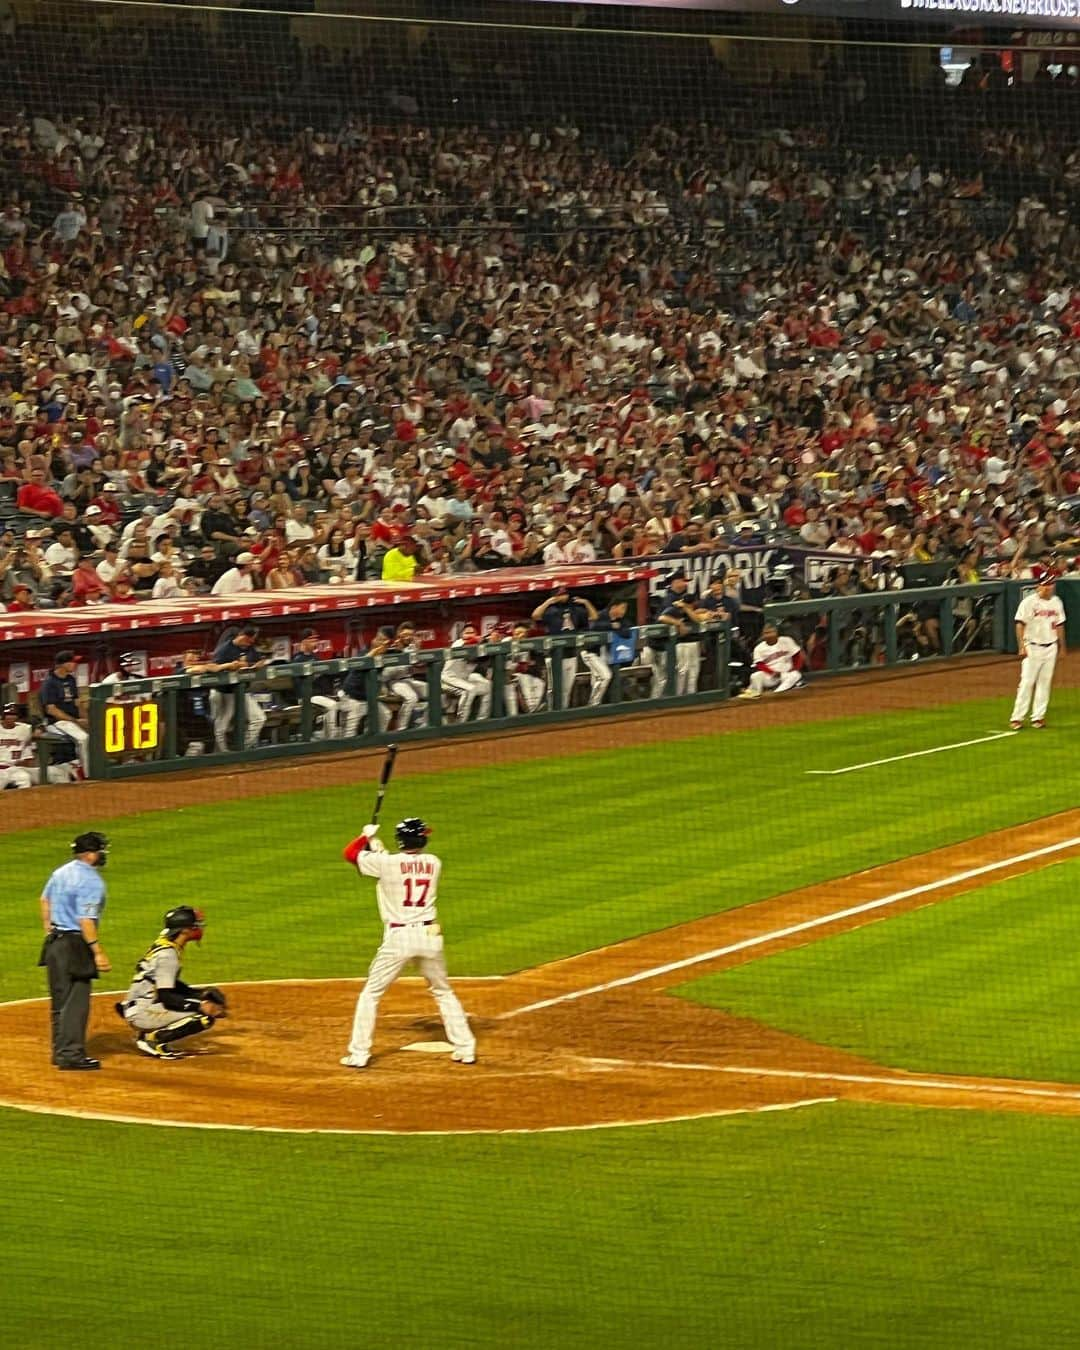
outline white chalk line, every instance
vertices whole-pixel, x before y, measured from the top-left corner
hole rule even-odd
[[[503,1019],[538,1011],[595,994],[608,992],[748,950],[893,905],[1014,866],[1046,857],[1080,846],[1080,835],[949,875],[927,883],[894,892],[882,897],[764,933],[704,952],[608,981],[534,1002],[498,1015]]]
[[[994,1096],[1020,1096],[1054,1100],[1080,1101],[1080,1088],[1063,1086],[1050,1088],[1025,1087],[1012,1082],[968,1081],[960,1079],[895,1075],[878,1075],[693,1063],[670,1061],[629,1061],[618,1059],[595,1058],[588,1061],[595,1064],[622,1067],[716,1073],[737,1076],[920,1089]]]
[[[0,1098],[0,1106],[28,1113],[151,1127],[297,1135],[366,1135],[397,1137],[443,1137],[459,1135],[525,1135],[587,1131],[683,1123],[707,1119],[793,1110],[837,1101],[836,1097],[817,1097],[751,1107],[709,1110],[704,1112],[628,1120],[618,1120],[571,1125],[500,1128],[467,1127],[442,1130],[417,1130],[356,1127],[350,1128],[312,1128],[205,1122],[190,1122],[167,1118],[133,1116],[124,1114],[30,1104]]]
[[[827,776],[835,776],[873,767],[954,750],[1016,736],[1020,732],[1009,730],[989,734],[978,738],[934,747],[830,770],[805,770],[806,775]]]

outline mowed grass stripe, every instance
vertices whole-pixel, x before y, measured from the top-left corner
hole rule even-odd
[[[1070,860],[954,898],[945,905],[919,910],[685,985],[678,992],[683,996],[776,1026],[812,1040],[866,1056],[885,1066],[919,1071],[1080,1083],[1080,912],[1076,905],[1080,863]]]
[[[839,1104],[808,1111],[579,1135],[488,1139],[287,1139],[206,1133],[103,1124],[0,1114],[7,1177],[3,1212],[19,1222],[20,1239],[6,1250],[3,1345],[110,1350],[162,1316],[160,1289],[118,1235],[137,1229],[152,1184],[155,1209],[180,1215],[200,1240],[198,1288],[183,1304],[184,1338],[193,1343],[330,1350],[353,1346],[408,1344],[536,1350],[679,1345],[695,1350],[902,1346],[907,1350],[939,1350],[944,1345],[1040,1350],[1080,1339],[1080,1289],[1071,1270],[1080,1231],[1073,1120]],[[71,1248],[89,1256],[63,1264],[64,1298],[40,1272]],[[53,1198],[42,1178],[64,1175],[63,1197]],[[93,1168],[71,1166],[71,1158],[93,1157]]]
[[[982,732],[999,701],[722,736],[436,775],[410,775],[404,753],[387,803],[388,829],[399,814],[420,813],[435,823],[434,846],[445,860],[443,907],[452,969],[461,975],[508,973],[1058,811],[1076,804],[1071,774],[1052,766],[1064,737],[1027,735],[928,761],[912,761],[840,779],[807,779],[801,769],[810,763],[845,763],[873,749],[924,744]],[[197,963],[219,980],[359,975],[379,931],[370,892],[340,860],[340,847],[363,824],[367,795],[353,786],[100,821],[114,839],[105,940],[119,970],[126,971],[153,934],[164,910],[184,900],[201,904],[211,913],[207,941]],[[37,993],[35,899],[49,870],[66,857],[71,830],[43,830],[4,838],[4,878],[9,895],[25,897],[26,927],[17,926],[0,979],[0,998]]]

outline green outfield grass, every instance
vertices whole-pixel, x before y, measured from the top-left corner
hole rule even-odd
[[[443,906],[454,970],[461,974],[507,973],[1074,806],[1076,797],[1071,725],[1080,721],[1080,691],[1055,695],[1055,729],[836,777],[808,777],[806,769],[838,767],[985,735],[1002,724],[1002,701],[933,707],[914,713],[864,717],[442,774],[412,775],[403,751],[388,806],[389,821],[406,812],[425,815],[436,827],[433,844],[445,860]],[[199,966],[221,980],[354,975],[378,932],[372,899],[340,860],[340,847],[362,825],[369,793],[348,787],[145,814],[103,823],[114,841],[109,867],[110,905],[104,926],[105,946],[121,970],[139,954],[166,908],[185,901],[206,905],[212,922]],[[6,894],[25,897],[26,925],[12,928],[0,977],[0,999],[37,993],[35,899],[50,869],[66,857],[72,830],[39,830],[2,838]]]
[[[282,1350],[416,1346],[536,1350],[676,1346],[682,1350],[1041,1349],[1080,1341],[1080,1298],[1072,1266],[1080,1225],[1076,1120],[834,1104],[794,1111],[661,1126],[523,1137],[391,1138],[255,1134],[120,1125],[0,1111],[4,1271],[0,1347],[112,1350],[139,1337]],[[1074,728],[1080,724],[1080,692],[1055,694],[1053,729],[833,778],[805,774],[976,737],[1001,728],[1009,708],[1002,700],[641,747],[612,750],[491,769],[414,776],[403,751],[386,816],[427,815],[446,868],[442,910],[452,972],[501,974],[1076,806]],[[1075,868],[1058,867],[696,984],[690,993],[823,1038],[877,1038],[855,1048],[910,1057],[912,1067],[1015,1072],[1036,1039],[1080,1082],[1075,1006]],[[193,979],[356,976],[378,939],[372,892],[339,861],[340,847],[362,825],[370,785],[86,822],[113,835],[104,936],[121,982],[171,904],[205,903],[211,914],[206,942],[185,967]],[[41,995],[36,896],[50,869],[67,857],[72,829],[45,828],[2,838],[6,917],[0,999]]]
[[[524,1138],[304,1139],[109,1125],[0,1113],[0,1140],[9,1173],[0,1214],[16,1220],[17,1239],[5,1243],[5,1293],[0,1345],[114,1350],[139,1338],[287,1350],[327,1350],[365,1346],[508,1347],[530,1350],[678,1346],[691,1350],[848,1350],[849,1346],[941,1350],[944,1346],[1044,1350],[1080,1339],[1080,1295],[1072,1259],[1080,1240],[1075,1121],[841,1104],[786,1113],[637,1129]]]
[[[685,986],[680,992],[691,999],[757,1019],[817,1041],[866,1055],[882,1064],[914,1070],[1080,1082],[1080,907],[1080,862],[1066,862],[984,888],[937,905],[816,942]]]

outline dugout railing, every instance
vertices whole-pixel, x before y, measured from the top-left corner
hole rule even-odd
[[[88,701],[90,777],[116,779],[155,773],[332,752],[396,742],[424,741],[604,717],[647,706],[677,708],[723,700],[730,696],[731,637],[728,623],[705,624],[690,642],[665,625],[637,626],[628,660],[613,660],[610,635],[597,632],[571,633],[513,641],[488,641],[468,650],[491,680],[491,716],[460,722],[454,715],[461,696],[443,683],[445,663],[460,653],[440,648],[334,660],[277,662],[259,671],[193,675],[179,674],[90,686]],[[368,713],[361,733],[348,737],[324,736],[326,709],[312,700],[327,677],[338,687],[350,671],[359,671]],[[543,699],[536,711],[509,714],[505,689],[516,665],[528,661],[543,684]],[[402,677],[416,681],[424,711],[421,725],[378,728],[381,719],[371,711],[381,707],[397,720],[403,707],[392,686]],[[231,700],[232,716],[224,752],[215,747],[209,696],[214,690]],[[592,675],[582,655],[597,655],[609,668],[612,676],[601,704],[588,703]],[[245,747],[249,724],[247,695],[258,701],[263,720],[258,743]]]
[[[930,588],[896,590],[808,600],[768,602],[764,607],[764,617],[798,640],[806,654],[808,674],[813,675],[901,665],[905,663],[1009,649],[1009,614],[1020,588],[1014,583],[998,581]]]

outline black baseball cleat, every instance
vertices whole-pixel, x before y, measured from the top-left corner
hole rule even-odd
[[[56,1067],[62,1070],[99,1070],[101,1067],[101,1062],[95,1058],[85,1056],[76,1060],[63,1062],[59,1062]]]

